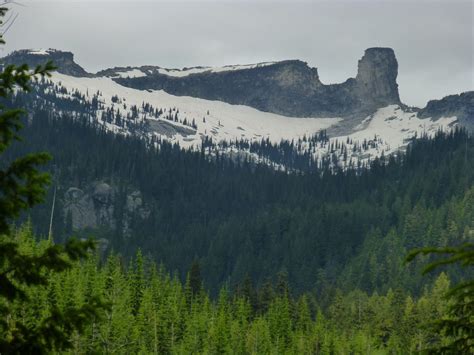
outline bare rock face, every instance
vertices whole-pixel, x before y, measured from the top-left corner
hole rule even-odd
[[[319,79],[318,70],[299,60],[289,60],[245,67],[239,66],[218,71],[206,70],[187,75],[173,76],[171,72],[155,66],[145,66],[138,68],[144,75],[136,77],[124,77],[118,73],[134,69],[130,67],[106,69],[96,74],[90,74],[74,62],[72,53],[53,50],[39,52],[24,50],[15,52],[2,59],[3,63],[27,63],[34,66],[52,59],[60,73],[75,76],[83,76],[110,77],[121,85],[141,90],[163,90],[173,95],[194,97],[250,106],[263,111],[298,117],[332,117],[337,116],[364,115],[389,104],[400,104],[397,82],[398,64],[393,50],[389,48],[368,48],[359,63],[357,76],[339,84],[324,85]]]
[[[131,78],[114,78],[113,80],[122,85],[141,90],[163,90],[173,95],[182,96],[188,96],[250,106],[263,111],[284,114],[306,115],[312,111],[313,105],[311,101],[313,95],[322,85],[319,79],[317,69],[308,67],[306,63],[298,60],[287,60],[264,66],[251,67],[246,69],[198,73],[180,77],[172,76],[161,73],[158,68],[146,67],[147,76]]]
[[[426,107],[420,110],[419,115],[421,117],[430,117],[434,119],[437,119],[441,117],[445,117],[456,116],[461,124],[474,133],[474,91],[469,91],[456,95],[450,95],[438,100],[432,100],[427,103]]]
[[[83,189],[72,187],[65,192],[63,204],[64,208],[64,215],[71,217],[73,230],[82,230],[88,228],[97,228],[103,226],[112,229],[116,228],[119,224],[117,222],[116,206],[117,192],[116,188],[104,182],[100,181],[92,184]],[[121,219],[122,232],[127,236],[130,232],[130,221],[133,215],[139,216],[141,218],[147,218],[150,212],[144,205],[141,193],[135,190],[128,193],[125,197],[125,209]]]
[[[108,225],[114,227],[116,226],[116,220],[115,222],[114,212],[115,192],[113,188],[108,184],[104,182],[99,182],[91,186],[91,190],[90,197],[93,201],[96,218],[99,225]]]
[[[233,104],[247,105],[264,111],[291,116],[308,117],[330,117],[372,112],[381,107],[391,104],[400,104],[397,81],[398,65],[393,49],[387,48],[369,48],[359,62],[357,76],[339,84],[324,85],[319,79],[318,70],[310,67],[304,62],[297,60],[283,61],[264,66],[258,66],[245,69],[216,72],[203,72],[179,77],[167,75],[152,67],[139,68],[148,75],[132,78],[115,77],[115,81],[122,85],[142,90],[163,90],[176,96],[189,96],[213,100],[218,100]]]
[[[79,230],[87,228],[95,228],[98,224],[93,202],[90,195],[87,194],[79,188],[71,187],[66,192],[64,196],[64,208],[65,216],[70,215],[72,222],[72,228],[75,230]]]
[[[368,48],[365,52],[364,56],[359,60],[358,67],[358,72],[355,79],[357,84],[356,92],[360,99],[371,103],[376,107],[385,106],[391,104],[399,104],[400,100],[396,80],[398,72],[398,64],[393,49],[389,48]]]
[[[75,62],[73,53],[69,52],[51,49],[46,50],[20,50],[13,52],[0,60],[4,64],[27,64],[32,68],[38,65],[43,65],[48,61],[52,61],[57,68],[57,72],[67,75],[78,77],[90,77],[92,74],[87,73],[82,67]]]

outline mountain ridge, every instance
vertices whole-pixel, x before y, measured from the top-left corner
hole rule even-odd
[[[468,91],[459,94],[449,95],[439,99],[431,100],[427,103],[426,107],[420,110],[419,114],[421,118],[432,117],[436,119],[443,116],[456,116],[461,124],[470,130],[474,132],[474,91]]]
[[[273,62],[265,62],[248,65],[231,65],[218,68],[201,67],[185,68],[179,71],[155,66],[129,67],[135,71],[134,75],[119,75],[130,68],[113,68],[100,71],[95,74],[89,73],[74,61],[72,53],[55,50],[22,50],[13,52],[1,60],[7,64],[24,62],[31,65],[37,65],[51,59],[58,67],[58,73],[79,77],[89,77],[108,76],[121,85],[141,90],[163,90],[175,96],[188,96],[249,106],[266,112],[299,117],[333,117],[350,115],[356,112],[364,115],[374,112],[379,108],[392,104],[401,104],[396,79],[398,72],[398,65],[393,48],[368,48],[358,64],[358,72],[356,77],[337,84],[324,84],[320,81],[317,68],[309,67],[307,63],[296,59]],[[176,72],[182,74],[188,71],[195,71],[189,74],[176,76]]]
[[[368,49],[358,64],[357,77],[347,79],[344,83],[325,85],[319,80],[318,71],[299,60],[227,66],[218,68],[204,67],[185,68],[181,70],[169,69],[153,66],[110,68],[91,75],[74,62],[72,53],[53,50],[24,50],[16,52],[3,59],[4,63],[39,65],[52,58],[59,64],[58,72],[51,78],[36,85],[35,100],[37,105],[48,105],[52,111],[65,109],[79,112],[88,111],[91,118],[108,130],[121,134],[140,134],[147,139],[166,140],[187,149],[195,149],[203,145],[212,147],[213,151],[230,155],[250,155],[258,161],[262,160],[247,149],[249,143],[267,140],[275,144],[281,141],[302,141],[297,150],[299,154],[305,154],[318,161],[329,157],[334,164],[344,168],[358,163],[366,164],[373,158],[386,154],[395,154],[405,148],[409,141],[420,135],[432,135],[439,130],[448,130],[459,124],[468,128],[473,126],[473,92],[431,101],[425,109],[411,108],[400,102],[396,80],[399,68],[393,50],[386,48]],[[313,106],[320,110],[312,116],[299,116],[298,114]],[[357,99],[364,96],[371,96],[371,100],[365,107],[357,106]],[[197,90],[184,95],[170,92],[180,90]],[[270,110],[259,107],[274,103],[279,105]],[[161,85],[168,83],[169,88],[151,87],[147,84]],[[321,135],[329,137],[327,141],[313,138]],[[323,109],[335,104],[339,110]],[[287,113],[274,113],[284,106]],[[292,168],[275,163],[278,169]],[[293,111],[290,105],[285,106],[290,100],[292,107],[304,110]],[[319,97],[311,97],[310,93],[320,93]],[[208,85],[216,80],[220,86]],[[211,98],[202,97],[210,94]]]
[[[323,84],[319,78],[318,68],[312,67],[302,60],[294,59],[246,64],[227,65],[219,67],[201,66],[179,68],[166,68],[155,65],[116,67],[109,68],[90,73],[76,63],[72,52],[53,49],[41,50],[25,49],[14,51],[0,60],[5,64],[15,64],[26,63],[32,66],[43,64],[48,60],[52,60],[57,67],[57,72],[75,77],[108,77],[121,85],[141,90],[162,90],[177,96],[188,96],[245,105],[267,112],[296,117],[365,117],[373,113],[378,109],[393,104],[408,107],[401,102],[396,81],[398,73],[398,65],[393,48],[373,47],[366,50],[364,56],[358,61],[358,70],[356,76],[339,83]],[[448,115],[460,115],[460,121],[470,129],[474,129],[474,91],[468,91],[455,95],[449,95],[440,99],[430,100],[424,108],[412,108],[420,111],[420,117],[439,117]]]

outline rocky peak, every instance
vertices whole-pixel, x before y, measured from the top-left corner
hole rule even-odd
[[[396,80],[398,72],[398,64],[393,49],[389,48],[381,48],[378,47],[366,49],[364,56],[358,61],[358,72],[356,77],[356,81],[360,97],[371,101],[378,106],[392,104],[400,104],[400,100]]]
[[[357,76],[339,84],[323,85],[319,79],[318,70],[299,60],[287,60],[260,66],[233,66],[239,70],[214,71],[210,69],[195,74],[184,76],[175,76],[158,73],[145,76],[130,78],[119,77],[113,80],[125,86],[143,90],[163,90],[176,96],[189,96],[251,106],[260,110],[291,116],[310,117],[359,115],[365,116],[379,108],[392,104],[400,104],[397,81],[398,65],[394,52],[391,48],[368,48],[359,62]]]
[[[88,77],[93,75],[88,73],[79,65],[74,60],[74,56],[72,52],[62,51],[53,49],[43,50],[36,50],[26,49],[12,52],[1,60],[4,64],[21,64],[25,63],[32,67],[44,64],[48,61],[52,61],[57,68],[57,72],[68,75],[78,77]]]
[[[55,50],[37,51],[27,50],[17,51],[2,59],[3,63],[26,63],[33,66],[52,60],[60,73],[78,77],[91,77],[108,76],[121,85],[141,90],[163,90],[170,94],[180,96],[188,96],[250,106],[263,111],[298,117],[339,117],[352,115],[365,116],[381,107],[393,104],[400,104],[397,81],[398,65],[394,52],[391,48],[369,48],[359,61],[357,76],[339,84],[323,85],[319,79],[318,70],[299,60],[288,60],[277,62],[266,62],[249,65],[232,65],[219,68],[201,67],[179,69],[168,69],[152,66],[114,68],[101,71],[96,74],[90,74],[74,62],[73,53]]]
[[[426,107],[420,110],[419,116],[425,118],[429,117],[433,119],[437,119],[441,117],[447,117],[456,116],[459,122],[460,123],[473,132],[474,132],[474,91],[470,91],[455,95],[450,95],[438,100],[432,100],[427,103]]]

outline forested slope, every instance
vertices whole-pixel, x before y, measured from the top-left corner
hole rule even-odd
[[[67,272],[50,274],[48,287],[35,287],[28,290],[29,302],[13,304],[9,320],[11,324],[20,319],[33,328],[49,316],[55,307],[65,311],[72,307],[80,307],[87,304],[92,297],[100,297],[110,306],[82,332],[72,336],[70,353],[161,354],[183,353],[294,354],[409,354],[445,344],[449,338],[430,329],[430,323],[447,315],[448,304],[444,296],[452,283],[444,272],[425,287],[418,297],[400,288],[390,289],[383,293],[368,293],[359,289],[344,293],[337,289],[325,305],[314,292],[294,297],[286,279],[281,275],[273,285],[268,283],[256,291],[249,278],[235,292],[224,286],[216,298],[210,298],[202,286],[198,268],[194,265],[184,283],[138,253],[130,263],[116,255],[109,255],[102,265],[93,254]],[[30,255],[39,254],[50,242],[36,243],[29,227],[25,226],[15,233],[21,252]],[[471,219],[474,190],[456,204],[462,211],[470,204]]]
[[[9,153],[14,157],[29,151],[47,150],[55,157],[49,168],[54,171],[58,197],[53,227],[54,239],[60,241],[72,234],[91,235],[108,240],[107,248],[129,257],[140,247],[143,253],[172,271],[176,269],[183,278],[193,260],[199,261],[206,287],[216,292],[225,281],[233,288],[248,276],[259,286],[279,272],[286,273],[296,293],[309,290],[328,291],[323,285],[336,285],[348,290],[357,287],[367,291],[380,290],[385,292],[389,287],[397,285],[418,293],[422,291],[418,276],[404,268],[402,260],[409,249],[419,246],[457,244],[473,220],[456,209],[455,199],[463,199],[474,180],[474,140],[460,129],[448,134],[439,133],[434,139],[420,138],[411,145],[406,154],[374,161],[369,169],[338,171],[326,169],[304,174],[280,172],[266,166],[220,157],[210,157],[201,152],[185,151],[165,143],[156,148],[141,139],[110,134],[87,122],[87,117],[72,119],[36,110],[22,133],[29,145],[16,144]],[[105,223],[96,228],[74,231],[63,204],[65,192],[72,187],[84,189],[98,181],[105,182],[114,187],[113,212],[115,225]],[[30,213],[36,231],[44,236],[47,232],[54,188],[50,190],[47,202]],[[128,193],[135,190],[141,193],[145,213],[126,212]],[[472,207],[472,198],[467,195],[467,205]],[[127,227],[120,223],[126,219]]]

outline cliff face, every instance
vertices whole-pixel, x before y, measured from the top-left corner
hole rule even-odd
[[[114,80],[123,85],[139,89],[163,90],[171,94],[179,96],[191,96],[206,99],[223,101],[229,103],[247,105],[265,111],[284,114],[306,113],[311,112],[311,100],[314,93],[322,86],[318,76],[317,69],[308,67],[306,63],[296,60],[276,62],[271,65],[241,70],[233,70],[218,72],[206,72],[179,77],[163,74],[157,71],[152,71],[150,75],[134,78],[118,78]]]
[[[21,50],[13,52],[0,60],[4,64],[20,64],[27,63],[31,68],[44,64],[49,60],[51,60],[57,68],[57,72],[67,75],[78,77],[94,76],[88,73],[79,65],[75,62],[73,53],[51,49],[47,50],[42,50],[38,51],[28,50]]]
[[[40,54],[26,50],[13,53],[3,59],[4,63],[18,63],[25,62],[31,65],[37,65],[51,59],[57,66],[60,73],[75,76],[108,76],[121,85],[142,90],[163,90],[176,96],[188,96],[250,106],[263,111],[298,117],[322,117],[345,116],[355,114],[366,114],[389,104],[400,104],[397,82],[398,64],[393,50],[389,48],[371,48],[366,50],[364,55],[359,62],[357,76],[339,84],[323,85],[320,80],[317,69],[309,67],[306,63],[298,60],[290,60],[251,66],[233,66],[221,68],[217,71],[210,68],[193,68],[181,71],[176,76],[176,71],[150,66],[135,68],[118,68],[108,69],[96,74],[90,74],[74,62],[72,53],[50,50]],[[141,74],[128,77],[125,72],[135,70]]]
[[[458,95],[450,95],[438,100],[433,100],[429,101],[426,107],[419,111],[419,116],[425,118],[430,117],[436,119],[443,117],[456,116],[461,124],[474,132],[474,91],[468,91],[470,92],[465,92]]]
[[[310,68],[306,63],[296,60],[278,62],[270,65],[242,70],[232,70],[214,73],[206,72],[177,77],[147,70],[147,76],[131,78],[119,78],[113,79],[122,85],[139,89],[163,90],[171,94],[181,96],[190,96],[213,100],[218,100],[234,104],[243,104],[265,111],[287,115],[305,117],[338,116],[370,111],[389,104],[400,104],[397,81],[398,65],[393,50],[389,48],[372,48],[367,50],[360,61],[356,78],[352,78],[341,84],[323,85],[319,79],[317,68]]]
[[[148,218],[150,211],[143,203],[142,194],[137,190],[129,191],[125,196],[121,196],[125,203],[119,219],[117,209],[117,199],[119,199],[116,186],[110,185],[102,181],[97,181],[88,185],[83,189],[72,187],[68,188],[64,194],[63,201],[64,208],[63,215],[70,219],[72,229],[76,231],[88,228],[95,228],[106,227],[114,229],[120,227],[123,234],[127,236],[130,232],[130,225],[133,218],[137,216],[143,219]]]
[[[366,50],[364,55],[358,64],[358,72],[355,80],[357,88],[355,93],[360,100],[365,100],[377,106],[384,106],[395,103],[400,103],[400,100],[396,80],[398,72],[398,64],[393,49],[389,48],[371,48]]]

